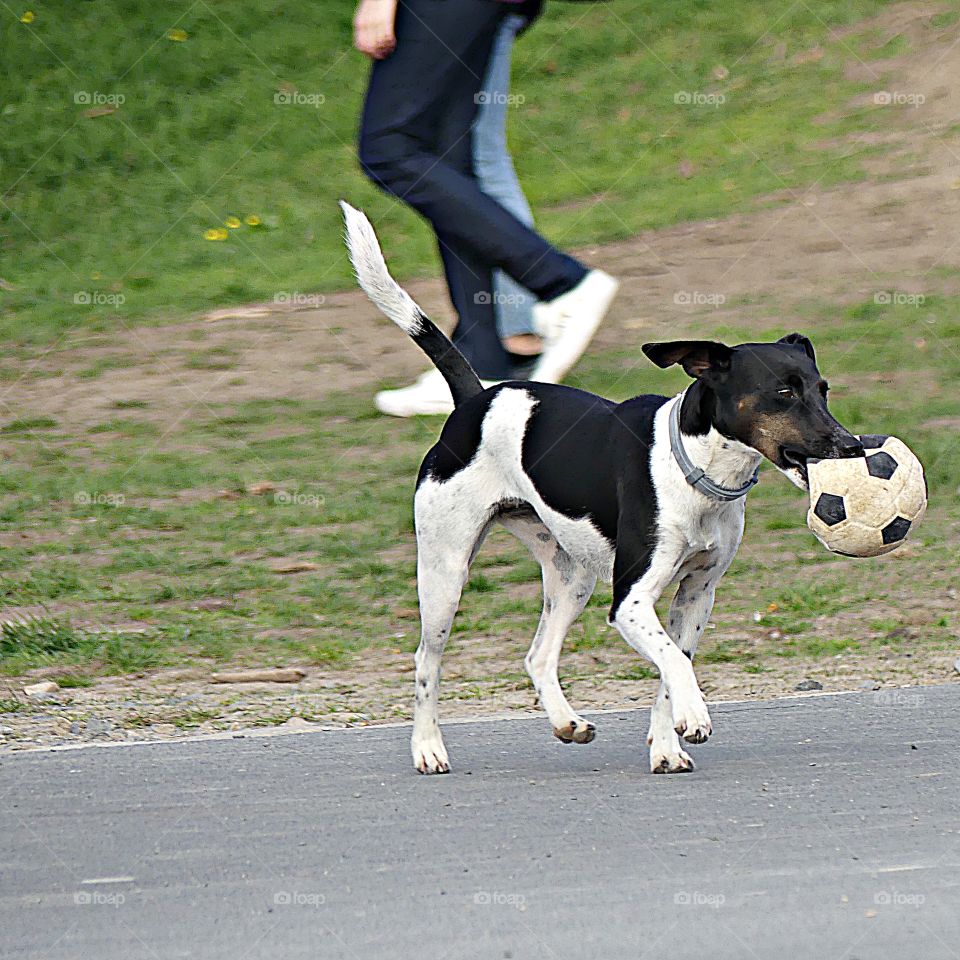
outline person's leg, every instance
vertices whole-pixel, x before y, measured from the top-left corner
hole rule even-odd
[[[516,378],[519,374],[514,362],[498,335],[494,300],[491,294],[494,286],[493,268],[446,225],[434,224],[450,296],[458,316],[458,322],[451,336],[453,342],[473,365],[482,379],[491,381]],[[458,57],[458,62],[447,74],[444,100],[433,121],[434,152],[448,167],[474,178],[471,131],[480,98],[477,93],[499,28],[483,42],[479,41]]]
[[[509,97],[511,58],[514,41],[526,19],[515,14],[508,14],[501,24],[489,60],[480,96],[480,103],[472,131],[473,165],[475,175],[482,190],[496,200],[523,223],[532,228],[534,222],[532,213],[516,174],[507,144],[506,131]],[[529,353],[539,353],[540,345],[533,322],[533,309],[536,299],[528,290],[499,269],[493,273],[493,300],[499,335],[509,350],[518,352],[527,348],[524,341],[529,341]]]
[[[360,139],[360,162],[368,177],[424,214],[449,248],[467,251],[480,263],[504,270],[543,300],[551,300],[573,289],[585,277],[586,269],[573,258],[557,250],[481,189],[470,171],[463,170],[436,150],[435,122],[448,113],[453,92],[460,99],[465,91],[471,102],[480,90],[489,52],[504,11],[502,5],[486,0],[404,0],[397,12],[397,49],[389,57],[374,64],[365,104]],[[470,90],[451,90],[449,81],[470,79]],[[477,107],[473,102],[470,115],[471,124]],[[462,133],[469,140],[469,128]]]
[[[453,339],[485,379],[501,379],[512,375],[512,362],[498,339],[491,301],[492,268],[500,267],[540,298],[534,320],[546,344],[532,377],[558,382],[581,354],[607,311],[617,283],[599,270],[587,271],[577,260],[557,250],[479,188],[472,171],[469,145],[477,98],[491,48],[505,9],[491,0],[402,0],[396,20],[397,50],[373,66],[361,123],[360,158],[363,171],[384,189],[409,203],[431,222],[439,239],[450,288],[461,321]],[[377,395],[378,408],[390,413],[445,412],[451,406],[448,392],[431,380],[420,389],[419,383],[404,391],[393,391],[388,410],[386,394]]]

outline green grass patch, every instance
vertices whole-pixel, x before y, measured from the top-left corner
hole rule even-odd
[[[165,664],[306,662],[336,670],[377,649],[414,650],[418,628],[411,498],[416,467],[441,425],[435,419],[404,421],[370,416],[368,398],[343,393],[318,403],[283,400],[229,406],[212,403],[148,441],[125,425],[136,409],[96,436],[97,459],[90,462],[87,436],[59,436],[56,456],[30,432],[8,435],[9,465],[0,481],[0,530],[44,534],[0,550],[0,597],[6,607],[63,605],[86,623],[136,622],[150,625],[147,634],[80,630],[65,616],[48,615],[5,628],[0,644],[0,671],[10,674],[54,663],[73,676],[137,672]],[[829,556],[805,528],[806,497],[768,467],[750,501],[746,541],[717,593],[716,631],[707,631],[698,656],[714,664],[738,662],[751,670],[769,655],[824,658],[896,644],[896,629],[914,629],[928,647],[952,644],[955,618],[941,608],[927,611],[925,599],[945,596],[958,564],[960,450],[954,435],[929,422],[955,413],[954,383],[960,382],[960,356],[944,345],[960,341],[960,298],[943,297],[917,307],[858,304],[840,313],[828,302],[809,301],[793,319],[814,338],[821,367],[833,385],[832,409],[852,430],[895,433],[909,442],[926,466],[931,496],[931,511],[906,552],[854,563]],[[539,569],[523,547],[502,531],[493,533],[478,558],[454,627],[452,647],[482,636],[502,638],[521,659],[539,619]],[[684,385],[682,375],[621,362],[634,353],[626,347],[586,356],[571,382],[618,399],[648,391],[671,393]],[[623,644],[605,622],[611,590],[602,584],[568,640],[568,649],[605,658],[618,656]],[[740,339],[780,335],[785,331],[744,323],[734,328],[691,332]],[[319,569],[288,576],[271,572],[277,557],[312,559]],[[266,473],[279,485],[270,496],[245,494],[245,488]],[[236,491],[236,500],[218,497],[220,490]],[[889,376],[912,386],[890,388]],[[518,596],[516,584],[532,584]]]
[[[335,199],[343,196],[368,209],[390,240],[391,260],[401,276],[437,272],[434,239],[414,214],[377,192],[358,172],[354,143],[369,64],[350,48],[352,7],[336,0],[302,4],[281,0],[255,5],[233,0],[167,9],[134,0],[115,18],[95,4],[38,7],[30,24],[8,14],[1,38],[6,80],[0,93],[0,169],[6,189],[0,204],[4,289],[0,296],[0,337],[20,341],[47,341],[69,330],[109,331],[122,322],[175,317],[219,304],[266,300],[350,285]],[[643,229],[748,208],[755,198],[786,188],[856,179],[871,148],[840,143],[845,135],[884,123],[877,111],[841,109],[864,86],[844,79],[844,63],[852,56],[882,60],[905,51],[901,36],[880,45],[872,30],[835,40],[831,32],[884,9],[882,0],[815,0],[786,8],[776,0],[738,0],[707,6],[697,0],[668,4],[614,0],[605,4],[548,6],[543,18],[516,47],[510,134],[520,173],[546,234],[567,246],[628,237]],[[198,354],[190,363],[200,369],[229,370],[229,358]],[[116,361],[102,360],[87,368],[86,377],[98,377]]]

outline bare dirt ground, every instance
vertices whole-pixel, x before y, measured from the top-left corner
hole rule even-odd
[[[622,292],[594,344],[599,351],[667,333],[674,339],[708,316],[718,324],[735,318],[773,326],[796,305],[816,296],[850,304],[883,292],[956,294],[958,281],[938,268],[960,268],[960,86],[960,39],[929,29],[930,9],[902,4],[874,21],[881,37],[907,34],[911,51],[899,59],[867,64],[851,56],[850,73],[881,91],[924,95],[924,103],[880,105],[885,133],[868,139],[879,149],[867,162],[870,180],[826,190],[785,191],[757,202],[755,211],[721,220],[684,224],[580,253],[584,259],[622,278]],[[124,330],[63,344],[29,362],[43,376],[19,382],[14,413],[52,416],[68,431],[110,419],[116,402],[151,397],[147,415],[169,422],[197,401],[229,403],[281,397],[312,399],[344,389],[372,395],[388,370],[398,384],[423,370],[422,355],[378,315],[357,291],[327,295],[319,309],[281,310],[272,305],[214,312],[189,323]],[[288,722],[292,728],[320,717],[324,723],[369,723],[408,716],[411,663],[397,650],[342,670],[311,669],[297,686],[213,686],[196,671],[168,671],[140,678],[97,680],[93,687],[65,690],[32,702],[36,710],[0,725],[0,751],[88,740],[149,739]],[[844,655],[831,662],[792,659],[766,665],[769,672],[748,676],[739,664],[704,664],[697,671],[710,699],[766,698],[788,694],[805,678],[817,679],[827,691],[951,679],[953,656],[919,650],[913,655]],[[445,674],[445,716],[452,718],[535,709],[532,690],[521,674],[522,641],[478,654],[462,643]],[[563,666],[572,701],[581,709],[635,706],[653,700],[656,680],[593,680],[594,653],[566,654]],[[439,281],[414,281],[408,288],[435,318],[448,323],[452,315]],[[186,361],[198,351],[222,351],[231,357],[230,370],[195,369]],[[501,669],[517,669],[516,680],[486,679],[491,656]],[[78,374],[103,362],[119,364],[93,379]],[[0,681],[0,697],[19,694],[19,681]],[[720,307],[702,300],[717,294],[726,299]],[[942,428],[957,431],[960,421],[948,421]]]

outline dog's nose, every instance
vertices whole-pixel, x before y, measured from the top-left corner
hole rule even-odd
[[[863,456],[864,452],[862,445],[859,439],[852,435],[846,435],[836,439],[835,444],[838,456],[842,458],[847,458]]]

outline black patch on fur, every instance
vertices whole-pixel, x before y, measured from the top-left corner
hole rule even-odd
[[[696,381],[687,388],[680,414],[680,424],[682,433],[689,436],[702,436],[708,433],[713,425],[715,410],[715,396],[709,387],[702,381]]]
[[[411,336],[412,340],[424,351],[444,377],[450,389],[455,406],[459,406],[470,399],[480,394],[484,389],[475,371],[460,351],[449,339],[430,319],[421,312],[419,314],[420,330]]]
[[[501,385],[483,392],[458,406],[444,424],[438,441],[427,453],[421,465],[417,480],[418,487],[428,476],[440,482],[448,480],[471,462],[481,442],[483,420]]]
[[[531,414],[522,446],[522,466],[547,505],[570,518],[591,520],[610,543],[615,545],[618,513],[616,482],[616,469],[611,457],[611,431],[616,421],[611,414],[617,404],[600,397],[564,386],[530,383],[525,388],[539,401]]]

